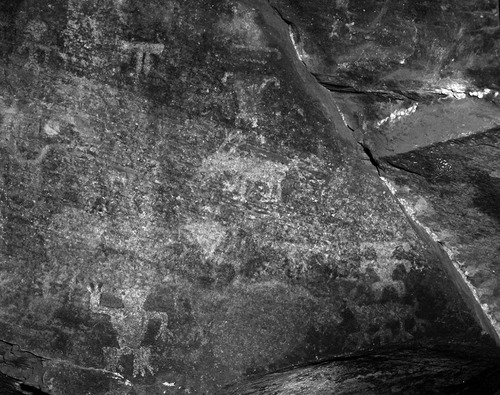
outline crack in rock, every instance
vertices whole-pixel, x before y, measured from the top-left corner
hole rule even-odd
[[[45,371],[44,362],[50,359],[43,357],[29,351],[22,350],[19,345],[2,340],[0,340],[0,374],[4,375],[6,379],[9,379],[16,386],[20,388],[25,387],[28,391],[29,388],[36,389],[40,391],[44,388],[43,378]]]

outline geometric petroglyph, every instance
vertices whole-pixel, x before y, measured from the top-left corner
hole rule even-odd
[[[122,41],[121,45],[121,49],[126,52],[131,52],[135,53],[136,57],[136,66],[135,70],[137,79],[143,72],[147,76],[151,70],[151,54],[158,55],[158,56],[162,54],[164,49],[164,44],[155,43],[139,42],[132,42]]]

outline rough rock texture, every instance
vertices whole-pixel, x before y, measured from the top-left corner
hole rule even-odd
[[[389,177],[391,167],[402,168],[421,177],[407,177],[406,182],[387,185],[394,191],[418,232],[442,258],[451,276],[466,298],[483,324],[500,345],[500,328],[496,311],[495,271],[489,262],[497,262],[500,234],[497,226],[498,196],[496,183],[499,159],[498,148],[500,89],[500,63],[498,58],[500,30],[499,5],[498,1],[403,1],[395,3],[389,0],[358,2],[349,1],[317,2],[273,0],[272,4],[287,22],[297,55],[319,82],[330,90],[346,124],[379,171]],[[425,195],[433,195],[428,202],[431,206],[428,211],[416,202]],[[481,281],[468,279],[478,270],[483,273]],[[416,211],[427,217],[421,221],[411,218]],[[487,236],[478,236],[478,228],[487,228]],[[445,245],[447,237],[453,239],[451,249]],[[450,232],[449,237],[439,236],[440,232]],[[423,188],[422,176],[427,180]],[[448,140],[450,145],[439,145]]]
[[[358,141],[368,147],[377,157],[395,154],[451,138],[486,130],[499,124],[500,80],[499,73],[499,5],[497,0],[429,1],[404,1],[379,0],[359,1],[339,0],[335,1],[269,0],[288,22],[297,53],[308,69],[324,85],[334,93],[347,124],[354,132]]]
[[[500,140],[499,128],[495,128],[486,132],[478,133],[468,137],[452,140],[396,156],[384,158],[392,167],[386,174],[398,198],[414,222],[428,233],[431,237],[448,255],[457,274],[457,280],[463,283],[465,289],[484,311],[483,316],[489,321],[495,333],[500,333],[500,306],[499,302],[500,288],[498,272],[500,268],[499,254],[500,250]]]
[[[368,352],[342,356],[289,370],[285,370],[246,380],[225,389],[223,393],[227,395],[248,395],[252,394],[271,395],[288,395],[375,394],[496,394],[500,383],[499,375],[500,369],[498,352],[482,347],[471,348],[460,344],[447,345],[439,344],[430,345],[420,344],[409,344],[404,346],[386,347]]]
[[[417,235],[400,206],[355,141],[365,137],[368,123],[352,135],[350,121],[359,103],[355,101],[349,116],[347,97],[341,101],[319,83],[374,90],[381,75],[355,80],[370,68],[354,61],[363,54],[356,25],[342,17],[371,17],[364,40],[372,34],[382,41],[370,50],[389,64],[405,62],[425,38],[413,39],[419,27],[405,23],[413,9],[409,2],[385,3],[380,14],[366,14],[344,2],[317,2],[302,14],[300,2],[278,3],[263,1],[48,0],[43,2],[7,1],[0,8],[0,211],[0,338],[6,346],[0,372],[52,394],[104,394],[217,393],[222,386],[248,375],[377,345],[434,337],[478,339],[481,329],[433,250]],[[327,23],[307,22],[308,17],[330,18],[330,8],[343,27],[315,42],[319,46],[333,39],[334,46],[314,52],[308,48]],[[30,375],[12,370],[5,355],[17,351],[16,361],[28,352]],[[340,55],[358,68],[329,69],[327,53]],[[382,21],[389,5],[402,16],[383,33]],[[373,145],[360,140],[368,153],[383,145],[373,132]],[[386,40],[385,34],[404,37],[397,46]],[[421,18],[423,32],[437,33]],[[350,41],[345,54],[335,50]],[[369,9],[379,9],[380,2],[372,1]],[[385,69],[373,61],[371,71]],[[340,82],[331,80],[330,74],[340,75]]]

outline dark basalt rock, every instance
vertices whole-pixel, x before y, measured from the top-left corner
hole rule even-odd
[[[452,259],[455,269],[465,283],[470,288],[481,305],[496,331],[500,328],[497,297],[498,293],[498,249],[500,242],[500,164],[498,160],[500,147],[500,137],[498,127],[490,130],[459,139],[455,139],[384,159],[388,165],[386,175],[394,185],[396,194],[414,220],[427,228],[434,241],[440,244]]]
[[[298,54],[309,70],[330,86],[349,87],[361,92],[375,89],[385,91],[417,91],[423,88],[435,88],[447,79],[470,79],[473,85],[498,90],[500,83],[497,73],[492,73],[498,66],[498,60],[492,55],[498,43],[497,38],[499,33],[498,2],[489,0],[456,2],[450,1],[429,2],[425,1],[402,1],[395,3],[388,0],[373,0],[361,2],[341,1],[303,1],[271,0],[271,4],[278,9],[283,18],[292,26]]]
[[[244,377],[368,348],[416,340],[468,338],[474,344],[485,331],[496,338],[475,299],[458,291],[456,281],[442,264],[443,254],[406,216],[397,199],[417,182],[426,182],[426,192],[458,195],[464,170],[476,185],[465,193],[475,216],[496,222],[494,150],[488,137],[479,136],[490,156],[484,163],[466,147],[413,152],[416,143],[424,145],[455,136],[444,131],[413,137],[412,128],[434,111],[447,110],[449,119],[462,112],[474,116],[467,131],[495,128],[498,83],[496,74],[476,72],[494,68],[498,14],[492,2],[447,3],[368,1],[363,6],[342,1],[216,1],[54,0],[10,2],[0,6],[0,340],[35,356],[36,380],[5,372],[7,364],[0,362],[1,373],[51,394],[219,393],[226,384]],[[395,167],[407,170],[392,181],[401,187],[388,190],[377,174]],[[489,243],[496,235],[478,236],[462,227],[459,239]],[[488,282],[477,270],[471,284]],[[497,288],[488,300],[493,307]],[[406,129],[396,126],[407,120]]]
[[[321,84],[331,90],[346,123],[353,131],[356,139],[371,151],[375,157],[389,156],[471,133],[484,131],[500,124],[498,105],[500,99],[498,70],[500,66],[497,56],[500,31],[498,1],[427,2],[423,1],[402,1],[395,3],[384,0],[358,2],[342,1],[300,1],[274,0],[270,1],[289,25],[298,56]]]

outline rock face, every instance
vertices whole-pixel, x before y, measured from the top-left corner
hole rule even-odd
[[[308,2],[304,1],[270,0],[289,23],[297,54],[311,73],[337,97],[347,123],[354,131],[357,138],[381,156],[398,153],[451,138],[488,129],[499,124],[498,106],[500,85],[498,52],[499,46],[499,7],[497,1],[405,1],[375,0],[355,2],[349,0]]]
[[[247,380],[225,389],[224,394],[244,395],[251,394],[295,395],[346,394],[362,393],[375,395],[380,393],[427,394],[431,393],[448,394],[494,394],[498,390],[499,382],[498,375],[499,371],[498,354],[489,349],[479,348],[472,349],[462,346],[436,345],[419,345],[387,347],[366,353],[357,353],[311,364],[290,370],[285,370]]]
[[[487,56],[496,45],[496,27],[491,3],[476,6],[486,17],[483,31],[471,37],[464,33],[454,52],[439,55],[439,49],[455,37],[450,33],[426,53],[423,42],[433,35],[441,37],[434,20],[425,21],[426,2],[367,2],[363,9],[345,2],[256,1],[50,0],[45,2],[7,1],[0,6],[0,116],[0,337],[3,357],[0,372],[24,384],[54,394],[218,393],[223,386],[246,376],[370,347],[427,338],[479,339],[482,330],[495,335],[489,320],[480,320],[474,303],[467,305],[436,253],[414,228],[392,193],[407,193],[417,182],[404,172],[391,191],[380,179],[372,162],[411,170],[403,155],[413,143],[385,144],[401,111],[413,114],[407,105],[448,106],[457,113],[456,90],[442,85],[443,78],[455,78],[464,69],[450,65],[446,77],[437,73],[455,57],[467,65],[471,83],[461,91],[481,112],[481,128],[493,127],[498,75],[473,72],[489,61],[494,69],[497,58]],[[479,20],[470,20],[451,4],[443,4],[442,22],[447,26],[468,19],[466,29],[478,27]],[[476,187],[495,202],[496,192],[488,192],[497,169],[482,174],[483,182]],[[479,36],[490,46],[469,61],[462,52],[474,48]],[[483,205],[480,215],[496,215],[495,206]],[[398,81],[394,74],[405,63],[411,66]],[[427,203],[435,191],[430,187],[421,194]],[[495,234],[470,238],[490,243]],[[433,69],[437,82],[423,84]],[[385,18],[388,8],[399,18]],[[493,101],[482,107],[481,95]]]
[[[500,290],[498,271],[500,267],[498,256],[500,249],[500,163],[499,159],[500,141],[499,128],[458,139],[451,140],[395,156],[384,158],[393,168],[387,174],[388,180],[412,221],[427,232],[433,241],[439,245],[450,258],[451,270],[455,272],[464,289],[482,310],[483,320],[490,323],[491,333],[496,334],[500,333],[500,309],[498,297]]]

